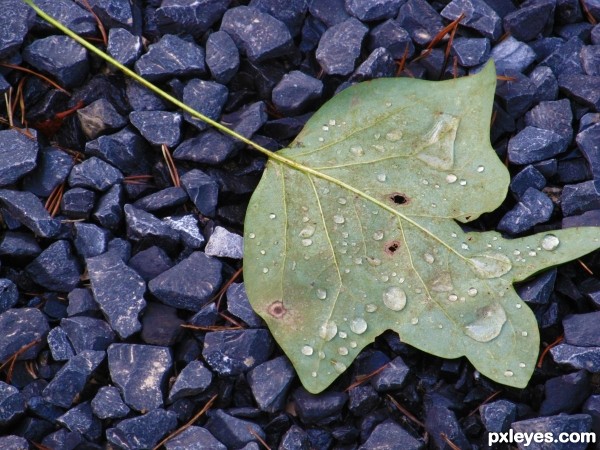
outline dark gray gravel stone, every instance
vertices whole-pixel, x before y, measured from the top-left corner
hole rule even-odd
[[[0,278],[0,313],[4,312],[16,305],[19,295],[17,287],[12,281],[8,279]]]
[[[153,215],[147,212],[137,208],[132,205],[126,204],[124,208],[128,239],[143,245],[154,244],[166,248],[171,248],[177,244],[179,240],[178,234],[169,226]]]
[[[386,78],[393,77],[396,71],[396,64],[390,52],[384,48],[377,48],[371,52],[371,53],[355,71],[351,78],[352,81],[362,81],[377,78]]]
[[[311,443],[308,434],[301,428],[297,425],[294,424],[288,429],[281,439],[280,446],[279,444],[278,450],[311,450]]]
[[[9,256],[17,260],[27,259],[28,260],[35,257],[41,253],[41,249],[38,243],[30,233],[25,233],[9,231],[6,231],[3,236],[0,242],[0,256]]]
[[[117,112],[114,106],[106,98],[101,98],[76,111],[83,132],[88,139],[94,139],[103,134],[115,132],[124,127],[127,123],[127,119]]]
[[[272,94],[272,99],[273,103],[278,110],[284,114],[295,115],[305,112],[312,104],[317,99],[321,97],[323,90],[323,82],[299,71],[291,71],[283,77],[273,89]]]
[[[479,406],[479,409],[481,420],[487,431],[496,433],[505,432],[509,429],[511,424],[516,420],[517,412],[517,405],[507,400],[499,400]]]
[[[76,188],[66,190],[61,198],[60,207],[61,212],[68,218],[77,220],[89,218],[91,212],[94,206],[96,196],[93,191],[78,187]]]
[[[345,8],[345,0],[314,0],[309,3],[309,10],[310,14],[326,25],[326,28],[336,25],[350,18],[350,16]]]
[[[48,334],[47,341],[52,357],[56,361],[65,361],[70,359],[75,355],[75,351],[72,346],[65,331],[60,327],[54,327]]]
[[[24,189],[42,197],[48,197],[56,187],[56,186],[65,181],[73,166],[73,161],[71,157],[63,151],[52,147],[47,147],[38,152],[38,158],[36,167],[23,178],[23,186]]]
[[[345,5],[348,12],[353,16],[362,21],[377,21],[391,18],[397,15],[399,8],[403,2],[400,0],[346,0]]]
[[[257,442],[257,436],[264,440],[266,437],[264,432],[257,424],[234,417],[219,409],[208,411],[208,420],[205,427],[213,436],[229,448],[240,448],[251,442]]]
[[[175,412],[165,410],[158,408],[145,414],[120,421],[114,428],[109,428],[106,432],[106,437],[109,442],[120,448],[130,450],[144,450],[154,448],[160,440],[177,427],[177,416]]]
[[[293,42],[289,31],[285,24],[271,15],[253,7],[245,6],[239,6],[228,10],[224,15],[221,24],[221,30],[227,32],[232,38],[242,53],[246,55],[251,62],[260,62],[272,58],[290,53],[293,47]]]
[[[14,183],[36,167],[36,161],[38,153],[38,142],[15,129],[0,131],[0,186],[5,186]]]
[[[118,169],[126,175],[136,175],[148,173],[147,145],[145,140],[130,128],[127,127],[111,135],[104,135],[92,141],[88,141],[85,145],[85,151],[86,155],[98,157],[107,162]]]
[[[533,188],[528,188],[514,208],[504,215],[498,224],[497,229],[513,235],[518,234],[531,228],[536,224],[545,222],[551,217],[554,207],[552,200],[545,194]]]
[[[126,404],[137,411],[150,411],[163,406],[164,391],[173,363],[170,348],[147,345],[114,343],[108,349],[108,361],[111,380],[119,389]]]
[[[583,69],[581,65],[581,60],[579,55],[583,47],[583,43],[578,37],[574,37],[560,45],[556,46],[552,53],[543,60],[541,64],[550,68],[558,79],[562,76],[583,74]]]
[[[226,294],[227,300],[227,310],[236,317],[242,320],[251,327],[260,327],[264,326],[264,322],[262,320],[253,310],[245,290],[244,283],[232,283],[227,290]]]
[[[577,102],[589,107],[596,111],[600,111],[600,76],[595,76],[572,74],[559,76],[558,81],[560,89]]]
[[[555,437],[562,433],[580,433],[589,431],[591,427],[591,417],[586,414],[577,414],[571,415],[561,414],[554,416],[536,418],[514,422],[511,427],[515,433],[534,433],[538,432],[543,433],[551,431]],[[588,444],[584,442],[575,443],[571,442],[564,443],[552,442],[552,450],[585,450]],[[518,444],[519,450],[544,450],[549,447],[543,443],[537,443],[534,441],[525,447],[525,442]]]
[[[582,131],[578,133],[576,139],[577,145],[585,157],[594,178],[596,179],[600,179],[600,123],[598,123],[588,127]]]
[[[74,166],[70,173],[68,181],[71,187],[80,187],[93,189],[99,191],[105,191],[113,185],[122,181],[123,175],[119,170],[110,164],[96,157],[91,157]]]
[[[68,293],[68,303],[67,312],[69,316],[83,315],[87,315],[98,311],[98,304],[94,300],[90,289],[84,288],[77,288]]]
[[[183,102],[200,113],[213,120],[218,120],[228,97],[228,91],[227,87],[219,83],[197,79],[191,79],[185,86],[183,90]],[[188,113],[184,113],[185,120],[199,130],[204,130],[210,127],[203,120],[193,117]]]
[[[494,10],[483,0],[453,0],[440,12],[441,16],[449,20],[456,20],[462,13],[465,17],[459,22],[462,26],[473,29],[482,35],[495,41],[499,39],[502,33],[502,20]]]
[[[197,311],[207,302],[220,286],[221,282],[221,262],[206,255],[202,252],[193,252],[190,256],[183,260],[173,267],[157,276],[148,283],[148,289],[156,298],[167,305],[192,311]],[[194,273],[198,275],[190,278],[189,273]]]
[[[129,118],[133,126],[137,128],[142,136],[153,145],[166,145],[169,147],[173,147],[177,145],[181,138],[181,128],[182,116],[178,113],[174,113],[162,111],[134,111],[130,113]]]
[[[443,437],[444,435],[459,448],[466,449],[470,447],[469,441],[466,437],[462,428],[456,418],[455,414],[444,406],[438,405],[432,405],[426,413],[425,427],[436,447],[441,448],[445,448],[446,442]]]
[[[488,60],[491,47],[489,38],[470,38],[460,37],[453,40],[452,47],[452,52],[458,58],[458,63],[464,67],[473,67],[481,64]]]
[[[52,404],[65,408],[69,408],[86,386],[88,381],[92,374],[102,362],[107,354],[103,351],[98,351],[86,350],[70,359],[58,372],[51,381],[44,389],[42,393],[45,400]]]
[[[547,304],[554,289],[557,272],[555,268],[554,268],[537,276],[532,280],[518,286],[517,291],[520,297],[525,301],[532,304]]]
[[[388,363],[385,368],[371,379],[371,383],[377,392],[384,392],[399,389],[402,387],[409,373],[410,369],[404,362],[402,358],[398,356]]]
[[[522,197],[528,188],[534,188],[540,191],[546,186],[546,179],[534,166],[528,165],[513,177],[510,184],[510,189],[516,198],[518,199]]]
[[[0,426],[5,426],[7,425],[25,412],[25,398],[17,388],[0,380]]]
[[[232,1],[230,0],[204,0],[192,1],[170,0],[163,0],[156,12],[155,18],[159,29],[164,33],[173,33],[178,34],[183,32],[188,33],[199,39],[215,23],[220,20]]]
[[[376,426],[365,443],[359,447],[359,450],[391,449],[421,450],[425,448],[424,443],[411,435],[393,420],[389,419]]]
[[[135,65],[136,72],[151,82],[164,81],[172,77],[188,77],[202,75],[205,73],[205,52],[203,48],[192,42],[186,41],[174,35],[165,35],[156,43],[149,46],[148,52],[138,59]]]
[[[60,227],[60,223],[57,219],[52,218],[39,199],[33,194],[27,191],[19,191],[0,189],[0,205],[4,207],[10,214],[14,218],[23,225],[28,228],[37,236],[46,238],[55,236],[59,233]]]
[[[178,233],[181,241],[187,249],[197,249],[201,248],[205,241],[205,239],[200,230],[198,220],[194,214],[187,214],[186,215],[176,216],[169,216],[164,218],[163,221]]]
[[[97,26],[93,15],[82,6],[67,0],[37,0],[36,5],[41,9],[64,25],[68,27],[76,33],[83,36],[89,36],[97,33]],[[36,28],[41,28],[47,30],[53,30],[52,26],[38,18],[36,21]]]
[[[203,356],[208,365],[221,376],[237,376],[250,370],[268,360],[273,347],[273,339],[265,329],[244,329],[240,330],[207,332],[204,342]]]
[[[87,50],[68,36],[58,35],[54,35],[46,38],[38,39],[25,48],[22,54],[25,61],[39,71],[51,75],[63,87],[67,89],[81,85],[87,76],[89,69]]]
[[[173,263],[166,253],[160,247],[152,246],[135,254],[128,262],[128,265],[134,269],[144,280],[149,281],[172,267]]]
[[[107,53],[120,63],[126,66],[131,67],[138,58],[140,57],[142,49],[142,43],[140,37],[134,35],[124,28],[110,28],[108,35],[108,40]]]
[[[566,141],[567,145],[571,142],[573,135],[572,123],[573,119],[570,103],[567,99],[553,101],[545,101],[541,102],[525,114],[525,124],[529,126],[552,131],[561,136]]]
[[[563,364],[568,365],[576,369],[585,369],[592,373],[600,372],[600,347],[582,347],[566,344],[561,344],[552,348],[550,351],[554,361],[559,364]]]
[[[113,29],[119,27],[131,29],[140,25],[134,23],[133,10],[132,5],[126,2],[119,0],[88,0],[94,12],[99,18],[101,20],[105,27]],[[139,17],[134,20],[139,20]]]
[[[567,150],[568,142],[565,138],[551,130],[544,129],[531,126],[527,126],[509,141],[508,148],[508,154],[510,162],[514,164],[529,164],[551,158]]]
[[[95,301],[99,304],[100,308],[107,319],[112,329],[122,338],[127,338],[141,329],[141,325],[138,319],[138,315],[145,307],[146,303],[144,298],[145,288],[145,282],[135,271],[127,266],[116,251],[110,251],[102,255],[86,259],[87,268]]]
[[[343,22],[328,29],[321,38],[316,53],[316,58],[324,71],[329,75],[348,75],[353,71],[360,54],[363,41],[369,29],[355,18],[350,18]]]
[[[408,31],[415,44],[423,46],[428,44],[445,26],[439,13],[425,0],[409,0],[400,7],[397,19],[401,26]]]
[[[209,239],[205,249],[205,253],[210,256],[223,257],[235,259],[242,259],[243,255],[243,239],[240,235],[230,232],[223,227],[217,226],[214,230]]]
[[[563,325],[565,337],[565,343],[572,345],[586,347],[600,347],[600,337],[597,331],[597,325],[600,318],[600,311],[599,311],[582,314],[573,314],[566,317],[563,321]]]
[[[204,450],[208,449],[215,450],[227,450],[227,447],[220,442],[206,429],[198,426],[190,426],[182,432],[169,440],[164,445],[167,450]]]
[[[77,354],[87,350],[92,350],[101,351],[106,350],[111,343],[115,340],[115,334],[105,321],[93,317],[77,316],[79,317],[66,318],[62,319],[60,323],[61,328],[65,331]]]
[[[158,211],[182,205],[188,200],[188,196],[184,189],[179,187],[168,187],[137,200],[133,205],[137,208],[149,212]]]
[[[192,169],[181,177],[181,183],[193,203],[203,215],[210,217],[214,216],[218,198],[219,190],[218,184],[208,175],[198,169]]]
[[[208,129],[197,136],[185,140],[177,147],[173,153],[173,157],[180,160],[197,162],[202,164],[217,165],[225,161],[233,154],[236,149],[236,145],[233,139],[215,130]]]
[[[75,237],[73,242],[78,253],[82,258],[94,257],[106,252],[111,235],[110,232],[91,223],[78,222],[74,224]]]
[[[34,11],[22,2],[18,0],[6,0],[3,4],[3,12],[0,16],[0,59],[5,59],[18,51],[29,29],[33,26],[36,15]]]
[[[43,341],[49,330],[48,322],[45,316],[36,308],[21,308],[17,309],[10,309],[0,315],[0,329],[4,331],[0,335],[0,361],[4,361],[22,348],[36,341],[40,342],[32,346],[25,351],[19,354],[17,360],[25,360],[35,358],[40,349],[44,345]]]
[[[79,404],[71,409],[61,416],[57,418],[57,423],[69,429],[70,431],[78,433],[90,440],[94,440],[99,439],[102,433],[102,424],[98,418],[94,416],[92,409],[88,401]]]
[[[517,39],[526,42],[532,40],[552,28],[556,3],[556,0],[531,0],[525,2],[516,10],[506,15],[503,20],[504,29]]]
[[[47,248],[32,262],[26,268],[26,273],[35,283],[50,290],[61,292],[68,292],[75,288],[79,283],[82,270],[80,265],[76,257],[73,253],[69,242],[64,240],[60,240],[53,243]]]
[[[249,6],[269,14],[284,23],[293,37],[297,36],[300,32],[309,4],[304,0],[251,0]]]
[[[582,213],[589,210],[600,209],[600,180],[589,180],[582,183],[567,185],[563,188],[561,199],[561,207],[564,215],[569,216]]]
[[[390,53],[394,59],[399,59],[403,58],[405,53],[407,58],[413,57],[414,51],[414,46],[409,34],[405,29],[401,27],[399,22],[393,19],[389,19],[373,28],[369,34],[368,43],[368,47],[371,52],[380,47],[386,48]]]
[[[592,430],[597,434],[600,429],[600,395],[591,395],[586,401],[582,408],[582,413],[590,415],[592,418]]]
[[[545,398],[539,409],[539,414],[543,416],[548,416],[560,413],[570,413],[578,411],[591,392],[591,382],[590,377],[584,369],[580,371],[549,379],[545,384]]]
[[[7,450],[27,450],[30,448],[29,443],[26,439],[20,436],[12,435],[6,435],[0,437],[0,448]]]
[[[551,101],[557,99],[559,89],[558,82],[551,69],[545,66],[536,66],[531,72],[529,76],[530,80],[536,89],[535,98],[540,101]]]
[[[526,44],[517,40],[511,36],[504,40],[493,48],[490,55],[494,60],[498,73],[507,73],[511,71],[523,72],[535,61],[536,55],[534,51]]]
[[[91,406],[94,413],[99,419],[109,419],[125,417],[130,412],[130,408],[123,402],[118,389],[112,386],[103,386],[98,391],[98,392],[91,402]]]
[[[258,406],[263,411],[274,413],[280,410],[284,407],[288,391],[295,377],[295,372],[290,362],[284,355],[265,362],[259,365],[250,371],[247,376],[248,383]]]
[[[348,397],[346,393],[330,391],[322,393],[318,395],[312,394],[306,391],[303,387],[298,387],[293,394],[293,398],[296,403],[296,410],[301,420],[306,424],[315,424],[324,420],[331,421],[339,417]]]
[[[171,403],[179,399],[199,394],[203,392],[209,387],[212,380],[212,373],[199,361],[191,361],[188,365],[183,368],[177,377],[169,393],[168,401]]]
[[[371,412],[379,403],[379,395],[372,386],[371,384],[363,384],[352,388],[348,392],[349,399],[348,404],[348,408],[355,416],[360,417],[365,416]]]
[[[178,341],[183,331],[181,327],[185,322],[177,316],[177,309],[155,302],[148,302],[147,307],[142,318],[142,326],[141,339],[148,344],[162,346],[172,346]]]
[[[535,100],[537,91],[536,87],[529,79],[529,78],[518,72],[509,72],[507,75],[511,77],[515,81],[502,81],[498,82],[496,94],[497,94],[503,107],[512,118],[517,118],[524,114],[532,105]]]
[[[113,230],[117,229],[121,221],[123,214],[122,204],[124,195],[122,184],[116,184],[109,188],[97,202],[96,207],[91,216],[103,227]]]
[[[217,31],[210,34],[206,42],[206,63],[215,81],[222,84],[227,84],[237,72],[239,67],[240,61],[239,53],[238,49],[230,35],[224,31]]]

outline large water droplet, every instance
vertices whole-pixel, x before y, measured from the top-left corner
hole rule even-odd
[[[377,176],[377,180],[380,182],[385,182],[387,178],[386,174],[378,174]]]
[[[476,288],[472,287],[470,288],[469,288],[467,292],[469,296],[473,297],[477,295],[478,291]]]
[[[526,331],[522,331],[521,334],[523,337],[527,337],[528,336],[528,332]]]
[[[411,319],[411,324],[416,325],[418,324],[419,320],[417,317],[415,317]]]
[[[347,333],[343,331],[339,331],[338,334],[338,336],[342,339],[346,339],[347,337]]]
[[[319,335],[323,340],[329,341],[333,339],[336,335],[338,330],[336,325],[334,321],[329,321],[320,326]]]
[[[336,224],[343,224],[345,222],[345,218],[341,215],[334,215],[333,220]]]
[[[248,237],[251,239],[254,239],[256,237],[255,233],[249,233]]]
[[[560,243],[559,238],[554,235],[550,234],[544,236],[541,242],[541,247],[545,250],[550,251],[554,250],[558,247]]]
[[[428,264],[432,264],[435,260],[434,256],[429,253],[425,253],[424,255],[424,259]]]
[[[270,215],[269,213],[269,218],[271,219],[275,219],[276,217],[276,215],[272,213]]]
[[[267,273],[269,272],[269,269],[265,267],[265,268],[262,269],[262,272],[266,274]]]
[[[495,303],[481,308],[477,311],[477,319],[469,324],[465,328],[465,334],[478,342],[489,342],[499,335],[503,326],[507,319],[504,309],[499,304]]]
[[[314,225],[310,224],[308,225],[307,225],[300,231],[299,236],[303,238],[307,238],[311,237],[314,233],[316,228],[315,227]]]
[[[453,294],[452,294],[448,296],[448,300],[453,302],[456,301],[457,301],[458,297],[457,295]]]
[[[377,306],[373,304],[367,304],[365,307],[365,311],[369,313],[372,313],[376,311],[377,310]]]
[[[386,307],[391,310],[395,311],[399,311],[403,309],[406,305],[407,299],[405,291],[397,287],[390,287],[384,291],[383,296],[383,302]]]
[[[497,253],[483,253],[485,254],[475,256],[468,259],[473,269],[480,278],[497,278],[509,272],[512,268],[511,261],[505,255]]]
[[[451,183],[455,183],[457,180],[457,176],[453,174],[448,174],[446,177],[446,181],[451,184]]]
[[[350,327],[351,331],[357,334],[363,334],[367,329],[367,322],[362,318],[356,318],[351,321]]]
[[[422,144],[422,149],[416,158],[437,169],[446,170],[450,169],[454,163],[454,146],[457,130],[460,122],[460,118],[447,114],[441,114],[426,135]]]
[[[302,239],[301,243],[303,247],[304,246],[307,247],[311,245],[312,245],[313,241],[310,239]]]
[[[348,202],[347,201],[346,198],[342,197],[338,198],[338,203],[344,205]]]
[[[305,356],[310,356],[312,355],[314,350],[313,349],[311,346],[307,345],[304,345],[301,350],[302,354],[307,355]]]
[[[327,297],[327,291],[324,289],[317,289],[316,292],[317,297],[322,300],[326,299]]]
[[[485,168],[484,166],[480,165],[477,168],[477,172],[480,172],[478,173],[484,172]]]
[[[506,370],[504,373],[505,376],[507,377],[511,377],[515,374],[510,370]]]
[[[347,348],[345,347],[339,347],[338,350],[338,354],[344,356],[348,355],[349,352]]]

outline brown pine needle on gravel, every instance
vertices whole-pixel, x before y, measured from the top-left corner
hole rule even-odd
[[[578,260],[579,263],[587,273],[593,276],[594,276],[594,274],[592,270],[581,260]]]
[[[452,450],[464,450],[462,449],[461,449],[455,444],[451,441],[445,433],[440,433],[440,436]]]
[[[11,379],[15,364],[18,357],[32,347],[42,340],[38,338],[25,345],[15,352],[0,365],[0,370],[4,370],[7,366],[8,367],[6,379],[6,383],[10,384]]]
[[[415,424],[422,428],[422,429],[426,429],[425,428],[424,424],[420,421],[411,413],[398,402],[392,395],[388,394],[387,395],[388,399],[394,404],[396,408],[410,420]]]
[[[58,84],[49,78],[39,73],[27,68],[17,65],[6,63],[0,63],[0,66],[6,67],[12,69],[28,73],[33,75],[41,79],[51,85],[58,90],[64,93],[70,97],[72,95],[67,90],[63,88]]]
[[[65,181],[55,187],[47,199],[45,205],[45,209],[50,213],[51,217],[55,217],[60,210],[60,206],[64,192],[65,186]]]
[[[162,153],[174,186],[176,187],[180,187],[180,181],[177,169],[175,165],[174,161],[168,148],[164,143],[161,146]]]
[[[369,380],[373,377],[381,372],[387,367],[389,363],[387,363],[370,373],[365,375],[357,376],[355,381],[346,388],[344,392],[347,392],[356,387],[359,386]]]
[[[557,339],[548,345],[546,347],[542,352],[536,366],[537,368],[541,368],[543,364],[544,359],[549,351],[554,347],[561,343],[564,339],[564,335],[560,335]]]
[[[210,409],[218,396],[216,393],[215,395],[211,397],[201,410],[195,415],[185,424],[181,427],[170,434],[157,444],[152,450],[157,450],[165,443],[174,437],[178,435],[187,429]]]
[[[271,449],[268,445],[254,430],[249,427],[247,427],[248,432],[253,436],[264,446],[266,450],[271,450]]]
[[[489,402],[501,393],[503,391],[496,391],[489,396],[478,406],[469,413],[467,417],[469,417],[473,415],[478,411],[480,407],[488,403]]]

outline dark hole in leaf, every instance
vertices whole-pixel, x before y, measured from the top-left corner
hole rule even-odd
[[[268,309],[268,313],[272,316],[279,319],[283,317],[286,313],[287,311],[283,305],[284,304],[280,301],[276,301],[271,304]]]
[[[400,241],[396,240],[392,241],[390,241],[385,244],[385,248],[384,251],[389,255],[394,255],[396,251],[400,248]]]
[[[403,205],[407,204],[411,201],[410,200],[405,194],[396,192],[391,194],[388,197],[392,202],[398,205]]]

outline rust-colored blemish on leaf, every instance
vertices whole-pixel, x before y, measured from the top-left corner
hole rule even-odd
[[[284,317],[287,312],[286,308],[284,307],[283,302],[279,301],[274,301],[268,308],[268,313],[272,316],[278,319],[280,319]]]
[[[385,243],[384,249],[385,253],[391,256],[393,256],[400,247],[402,243],[398,240],[393,240]]]

